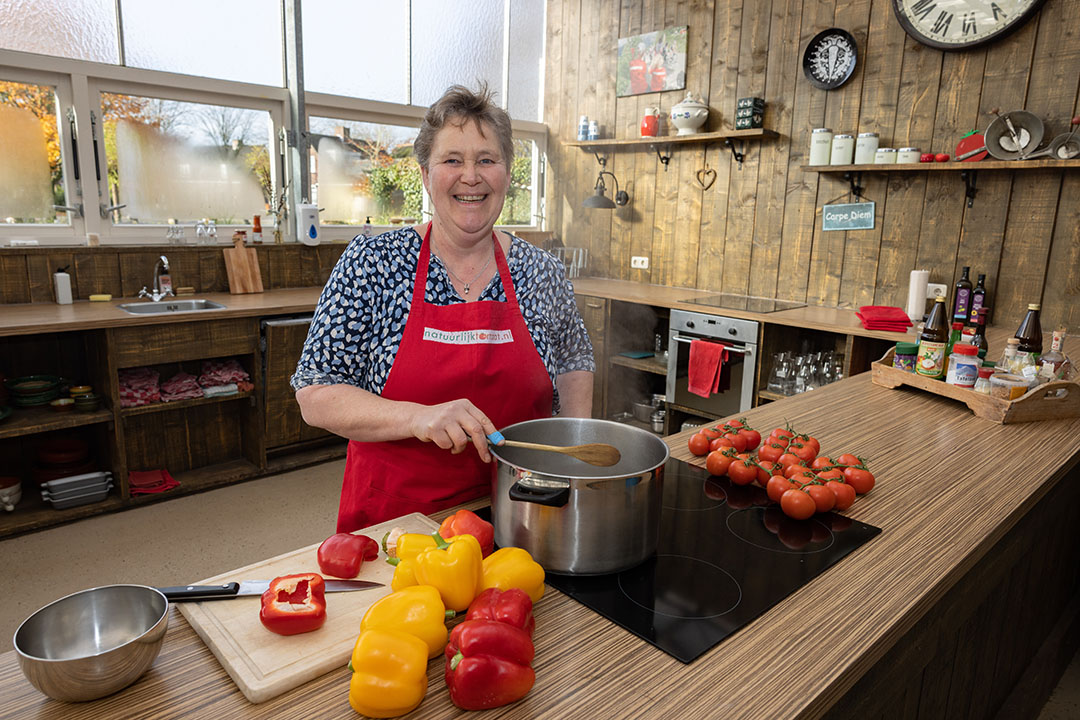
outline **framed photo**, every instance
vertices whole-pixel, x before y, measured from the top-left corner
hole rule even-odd
[[[618,39],[617,80],[617,97],[623,97],[646,93],[684,89],[686,84],[687,26],[681,26]]]

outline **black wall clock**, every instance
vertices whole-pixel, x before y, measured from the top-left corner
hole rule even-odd
[[[892,0],[895,14],[907,33],[922,44],[944,50],[966,50],[994,41],[1015,30],[1037,12],[1046,0]]]
[[[840,87],[852,76],[857,62],[857,46],[855,40],[851,34],[841,28],[831,28],[818,33],[808,44],[804,52],[802,62],[804,73],[811,84],[818,88],[828,90]]]

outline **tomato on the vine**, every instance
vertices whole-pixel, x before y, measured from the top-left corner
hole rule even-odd
[[[771,432],[770,437],[782,438],[788,440],[794,437],[794,433],[790,430],[785,428],[777,427]]]
[[[804,487],[804,489],[813,500],[815,504],[817,512],[827,512],[835,507],[836,501],[836,497],[832,491],[823,484],[813,483]]]
[[[829,457],[822,455],[817,457],[811,462],[810,467],[815,470],[815,471],[829,466],[838,464]]]
[[[782,495],[788,490],[793,489],[797,489],[797,485],[793,483],[789,480],[780,476],[773,475],[768,481],[766,487],[766,491],[769,498],[774,502],[780,502]]]
[[[857,494],[864,494],[870,491],[874,487],[875,479],[872,473],[865,469],[852,467],[844,468],[844,478],[846,482],[854,488]]]
[[[784,446],[778,444],[770,441],[762,444],[758,450],[758,459],[767,460],[775,463],[784,452]]]
[[[710,441],[708,437],[700,431],[690,436],[688,443],[688,448],[691,453],[696,456],[705,456],[709,451],[709,447]]]
[[[747,451],[747,440],[737,432],[730,432],[723,435],[722,437],[731,441],[733,447],[740,453]]]
[[[744,438],[746,442],[746,451],[754,451],[761,443],[761,436],[758,431],[748,428],[743,428],[738,431],[738,435]]]
[[[737,431],[742,428],[746,426],[743,420],[735,419],[734,420],[730,420],[724,423],[725,427],[731,430]]]
[[[809,470],[807,466],[801,463],[798,463],[785,466],[781,463],[780,463],[783,468],[783,473],[785,477],[792,478],[793,476],[801,474]]]
[[[731,441],[725,437],[718,437],[711,440],[709,444],[709,452],[719,450],[725,447],[733,447]]]
[[[803,460],[796,454],[790,452],[786,452],[779,456],[779,458],[775,461],[778,462],[786,468],[803,464]]]
[[[813,499],[803,489],[792,489],[785,491],[781,497],[780,503],[782,511],[791,518],[802,520],[807,519],[814,515],[816,509],[816,505]]]
[[[756,479],[759,485],[763,487],[767,485],[768,480],[772,475],[772,469],[775,464],[765,460],[760,460],[759,458],[756,464],[757,468],[757,474]]]
[[[826,482],[826,486],[834,495],[836,500],[834,509],[842,511],[848,509],[854,502],[856,498],[856,494],[855,490],[851,485],[835,480],[830,480]]]
[[[748,485],[757,478],[758,468],[750,459],[748,455],[740,453],[728,468],[727,475],[735,485]]]
[[[816,458],[817,452],[812,445],[807,445],[794,439],[788,447],[788,452],[795,455],[801,460],[809,463]]]
[[[819,479],[823,481],[832,480],[843,480],[843,470],[836,468],[825,470],[823,470],[816,472]]]
[[[723,433],[715,427],[706,427],[699,430],[698,432],[706,436],[710,440],[720,437]]]
[[[801,435],[796,438],[803,444],[813,448],[815,455],[820,454],[820,442],[815,437],[806,435]]]
[[[725,455],[722,450],[714,450],[709,453],[706,459],[706,468],[709,473],[716,476],[721,476],[725,475],[733,459],[733,455]]]
[[[837,457],[835,464],[851,466],[860,465],[863,464],[858,457],[848,452]]]

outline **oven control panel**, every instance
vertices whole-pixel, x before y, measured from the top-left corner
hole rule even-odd
[[[670,314],[670,329],[682,335],[693,336],[755,345],[758,341],[759,322],[755,321],[673,309]]]

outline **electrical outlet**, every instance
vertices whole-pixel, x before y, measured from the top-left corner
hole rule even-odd
[[[933,299],[939,296],[942,297],[947,297],[947,287],[945,284],[933,283],[928,283],[927,288],[927,299]]]
[[[632,256],[631,261],[631,269],[648,269],[649,265],[649,258],[646,256]]]

